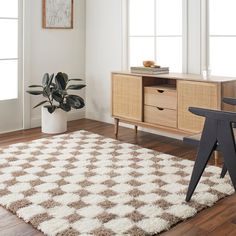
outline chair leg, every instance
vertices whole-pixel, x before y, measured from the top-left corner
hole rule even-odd
[[[227,172],[227,169],[225,164],[224,162],[221,173],[220,178],[224,178]]]
[[[195,189],[207,164],[207,163],[210,158],[212,154],[213,150],[215,150],[217,143],[216,136],[216,132],[217,122],[206,119],[200,142],[199,148],[195,163],[192,174],[187,193],[186,197],[186,201],[189,202]]]
[[[236,164],[236,151],[234,135],[232,130],[231,125],[229,122],[221,121],[219,121],[218,138],[218,142],[219,140],[221,150],[224,158],[224,164],[229,173],[231,179],[235,190],[236,192],[236,170],[235,172]]]

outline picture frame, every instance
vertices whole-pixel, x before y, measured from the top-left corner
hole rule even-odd
[[[43,28],[48,29],[72,29],[73,27],[73,7],[74,1],[72,0],[42,0],[43,2],[43,9],[42,24]]]

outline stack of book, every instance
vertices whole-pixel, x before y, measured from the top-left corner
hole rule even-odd
[[[131,73],[146,74],[150,74],[154,75],[159,74],[164,74],[169,73],[169,67],[158,67],[160,68],[156,67],[130,67],[130,69]]]

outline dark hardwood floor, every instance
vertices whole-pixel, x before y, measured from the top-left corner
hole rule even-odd
[[[207,235],[214,236],[236,236],[236,194],[220,201],[214,206],[199,213],[194,217],[177,225],[170,230],[161,234],[164,236],[203,236]],[[181,141],[140,131],[136,135],[133,130],[126,128],[120,127],[118,138],[120,141],[137,144],[143,147],[170,154],[183,158],[194,160],[196,153],[196,149],[185,145]],[[0,207],[0,236],[41,236],[42,234],[30,225],[21,220],[11,213]],[[70,122],[69,121],[68,132],[74,131],[82,129],[109,137],[114,138],[113,129],[113,125],[86,119],[79,120]],[[14,132],[0,135],[0,147],[14,143],[29,141],[40,138],[49,136],[50,135],[42,134],[39,128]]]

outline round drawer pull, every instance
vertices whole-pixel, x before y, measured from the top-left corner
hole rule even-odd
[[[163,108],[157,107],[158,110],[163,111],[165,109]]]
[[[157,92],[160,93],[164,93],[164,90],[158,89],[157,88]]]

